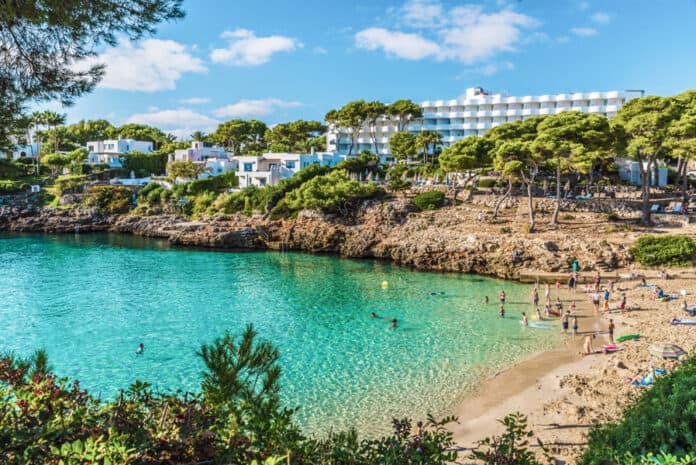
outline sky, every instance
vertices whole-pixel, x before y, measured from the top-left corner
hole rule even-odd
[[[96,60],[107,65],[107,74],[94,92],[81,98],[71,108],[58,108],[57,104],[41,105],[67,114],[69,124],[82,119],[106,118],[116,125],[132,122],[153,125],[185,139],[196,129],[211,133],[220,122],[235,118],[258,118],[270,125],[298,119],[322,119],[327,111],[356,99],[391,101],[402,98],[419,101],[457,98],[469,87],[481,86],[490,91],[512,95],[538,95],[550,93],[642,89],[648,94],[671,95],[696,86],[696,0],[649,1],[645,0],[489,0],[476,3],[444,0],[265,0],[261,1],[185,0],[186,18],[159,26],[157,33],[136,43],[123,40],[116,47],[101,50]]]

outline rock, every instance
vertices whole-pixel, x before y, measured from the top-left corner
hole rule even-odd
[[[617,360],[615,367],[619,369],[627,369],[626,365],[621,360]]]
[[[544,243],[544,247],[550,252],[558,252],[559,249],[555,242],[548,241]]]

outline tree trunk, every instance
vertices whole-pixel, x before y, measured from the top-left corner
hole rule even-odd
[[[686,206],[688,202],[688,197],[687,193],[688,187],[688,181],[687,170],[688,162],[689,161],[685,160],[682,167],[682,180],[681,178],[682,184],[682,207]]]
[[[556,200],[554,209],[550,223],[551,226],[557,225],[560,208],[561,200],[561,188],[560,184],[561,178],[560,157],[557,161],[556,178]]]
[[[512,188],[512,182],[509,178],[508,181],[508,188],[507,190],[501,198],[496,202],[492,216],[493,219],[496,219],[498,215],[499,209],[505,200],[510,196]]]
[[[530,233],[534,232],[535,224],[535,219],[534,215],[535,215],[534,207],[532,193],[532,189],[533,183],[531,178],[527,185],[528,204],[529,212],[529,231]]]
[[[640,164],[641,168],[642,198],[642,217],[641,222],[645,225],[650,225],[650,188],[650,162],[648,162],[648,166],[644,169],[641,162]]]

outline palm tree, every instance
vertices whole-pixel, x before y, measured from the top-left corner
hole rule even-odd
[[[193,142],[194,141],[198,141],[205,142],[208,136],[203,132],[201,131],[194,131],[190,136]]]
[[[53,128],[54,148],[54,152],[58,152],[59,146],[59,142],[57,132],[56,130],[57,126],[65,124],[66,118],[65,114],[59,114],[55,112],[51,111],[44,111],[43,114],[44,119],[44,123],[48,126],[49,130]]]
[[[422,130],[416,138],[416,143],[418,147],[422,150],[424,163],[427,162],[427,156],[430,148],[432,145],[431,160],[431,165],[434,161],[435,153],[437,146],[442,144],[442,137],[440,133],[436,131],[432,130]]]
[[[30,117],[34,127],[34,134],[32,140],[30,140],[30,144],[32,144],[32,155],[35,156],[36,166],[36,175],[38,176],[40,173],[39,163],[40,161],[40,152],[37,145],[37,153],[35,154],[33,152],[33,143],[37,138],[37,134],[39,131],[39,126],[42,126],[46,124],[45,112],[34,111]]]

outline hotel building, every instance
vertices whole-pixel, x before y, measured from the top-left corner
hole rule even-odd
[[[448,147],[457,141],[465,137],[484,134],[492,128],[504,123],[518,121],[532,116],[556,114],[565,111],[578,111],[612,117],[627,100],[642,96],[643,91],[614,91],[513,97],[500,94],[490,94],[481,87],[467,88],[465,95],[457,99],[422,102],[423,116],[410,122],[404,129],[416,134],[422,130],[437,130],[442,136],[443,146]],[[377,152],[384,161],[390,161],[389,140],[392,134],[397,131],[396,122],[383,116],[376,122]],[[327,150],[340,154],[347,154],[351,148],[351,130],[331,125],[327,134]],[[374,143],[367,126],[361,130],[351,154],[356,155],[365,149],[375,153]]]

